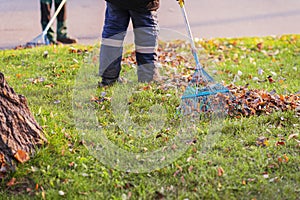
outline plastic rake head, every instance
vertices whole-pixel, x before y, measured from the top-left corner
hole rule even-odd
[[[221,114],[223,115],[227,113],[228,109],[227,102],[229,98],[230,94],[229,90],[221,84],[217,83],[201,68],[195,71],[191,80],[185,90],[181,98],[181,102],[180,109],[182,114],[187,115],[193,115],[198,116],[203,114],[205,115],[214,113],[215,114]]]
[[[43,31],[43,33],[34,38],[34,39],[26,44],[27,47],[33,47],[43,45],[49,45],[50,42],[49,41],[46,34]]]

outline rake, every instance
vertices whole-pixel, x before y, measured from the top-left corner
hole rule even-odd
[[[185,115],[193,115],[198,116],[202,114],[213,113],[218,113],[225,114],[228,109],[226,105],[230,94],[229,90],[220,83],[216,83],[214,79],[206,72],[200,63],[189,23],[185,9],[184,0],[178,0],[181,9],[188,34],[191,49],[196,65],[195,71],[183,94],[181,98],[181,102],[180,109],[181,113]]]
[[[58,14],[59,13],[66,2],[68,0],[62,0],[59,6],[56,10],[54,14],[43,31],[43,32],[36,37],[25,45],[28,46],[34,46],[45,45],[49,45],[50,43],[47,37],[47,33],[50,28],[54,22]]]

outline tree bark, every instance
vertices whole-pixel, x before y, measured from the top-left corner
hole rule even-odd
[[[9,170],[13,168],[14,159],[20,162],[24,162],[28,160],[30,155],[34,153],[37,147],[47,142],[42,129],[40,125],[36,121],[30,111],[29,107],[28,107],[26,98],[24,96],[16,94],[13,89],[7,83],[3,74],[0,71],[0,177]]]

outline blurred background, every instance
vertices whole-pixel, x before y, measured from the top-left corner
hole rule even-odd
[[[186,0],[186,10],[194,37],[203,38],[230,37],[258,36],[277,35],[295,33],[300,34],[300,0],[233,0]],[[0,0],[0,49],[14,48],[19,45],[24,45],[42,32],[40,22],[40,7],[39,0]],[[67,17],[68,31],[70,35],[78,39],[79,43],[84,44],[93,44],[100,40],[104,16],[105,8],[105,0],[67,0]],[[161,6],[159,10],[159,20],[161,28],[166,28],[186,34],[183,18],[179,6],[175,0],[161,0]],[[170,39],[176,39],[176,34],[170,34]]]

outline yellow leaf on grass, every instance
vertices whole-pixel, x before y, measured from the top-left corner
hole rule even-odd
[[[23,163],[29,160],[30,158],[27,152],[26,152],[22,150],[17,150],[17,153],[14,155],[15,159],[21,163]]]

